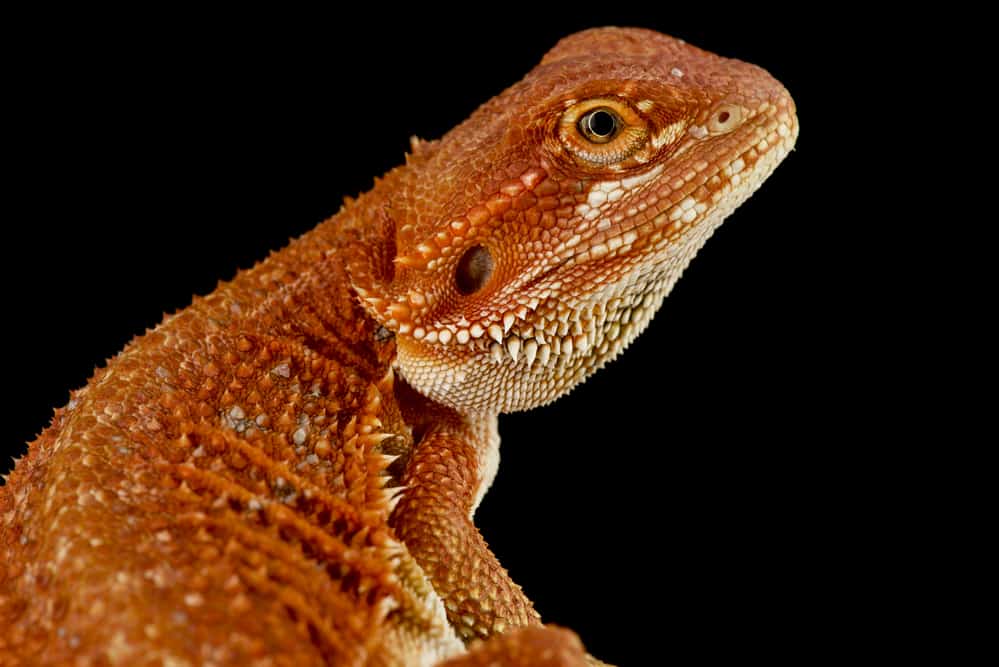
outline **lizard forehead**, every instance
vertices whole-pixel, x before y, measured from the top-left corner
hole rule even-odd
[[[563,39],[545,55],[538,67],[529,74],[524,82],[549,80],[556,87],[578,85],[588,80],[603,81],[608,85],[619,85],[621,94],[630,95],[644,84],[656,84],[653,89],[673,91],[672,99],[682,98],[706,102],[726,96],[768,98],[773,92],[772,79],[760,68],[751,64],[717,55],[690,45],[683,40],[649,30],[634,28],[596,28],[571,35]]]

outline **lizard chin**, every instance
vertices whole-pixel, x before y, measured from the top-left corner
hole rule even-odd
[[[558,322],[551,334],[530,325],[512,328],[500,341],[481,341],[468,345],[426,344],[406,336],[398,337],[396,367],[409,384],[421,394],[464,413],[493,413],[521,411],[546,404],[565,394],[625,348],[647,325],[672,286],[669,276],[661,272],[641,290],[633,291],[624,290],[605,301],[599,301],[565,312],[570,315],[565,322]]]
[[[683,243],[668,245],[666,249],[623,258],[611,263],[620,277],[579,293],[591,295],[584,301],[574,301],[571,295],[542,301],[535,310],[503,327],[502,336],[494,327],[494,335],[469,340],[428,343],[405,335],[397,336],[396,369],[415,390],[432,399],[464,413],[501,413],[525,410],[547,404],[568,392],[616,356],[645,329],[682,272],[713,230],[707,224],[688,232]],[[566,283],[557,270],[538,286],[545,290],[544,282],[556,286]]]

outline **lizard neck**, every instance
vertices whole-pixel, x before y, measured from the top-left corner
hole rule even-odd
[[[394,393],[404,421],[412,428],[413,443],[417,443],[424,439],[431,429],[442,428],[461,435],[462,441],[467,443],[474,450],[475,464],[467,467],[467,473],[476,478],[468,480],[466,486],[472,495],[465,500],[471,517],[494,480],[498,470],[500,437],[498,430],[498,412],[464,413],[434,401],[418,392],[404,381],[396,382]],[[401,473],[404,465],[396,470]]]

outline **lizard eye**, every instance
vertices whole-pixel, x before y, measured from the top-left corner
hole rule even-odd
[[[487,283],[493,271],[494,263],[491,253],[483,246],[477,245],[468,249],[461,257],[456,268],[455,279],[458,291],[465,296],[478,291]]]
[[[598,108],[583,114],[578,123],[579,132],[592,143],[603,144],[612,140],[617,133],[621,121],[613,111],[607,108]]]
[[[594,98],[573,104],[563,114],[559,122],[558,134],[562,144],[579,162],[596,166],[605,166],[623,162],[633,155],[646,144],[649,132],[647,122],[636,110],[619,98],[604,97]]]

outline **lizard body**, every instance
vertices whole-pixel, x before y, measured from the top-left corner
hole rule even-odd
[[[533,606],[492,555],[471,520],[497,469],[499,413],[530,408],[556,399],[616,355],[643,329],[688,262],[726,215],[751,194],[791,149],[798,131],[793,103],[783,87],[758,67],[718,57],[649,30],[597,29],[564,38],[525,79],[502,93],[437,142],[414,141],[406,162],[331,219],[133,342],[71,399],[17,465],[0,496],[0,664],[438,664],[583,664],[583,649],[571,633],[542,626]]]

